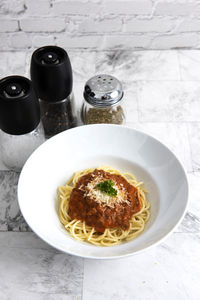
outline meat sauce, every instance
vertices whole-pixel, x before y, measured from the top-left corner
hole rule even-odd
[[[85,221],[87,225],[94,227],[97,232],[103,233],[106,228],[121,228],[126,231],[129,227],[129,222],[133,214],[134,214],[141,210],[142,204],[139,200],[138,193],[137,189],[128,182],[125,178],[120,175],[108,173],[103,170],[98,170],[96,169],[92,172],[82,176],[78,181],[76,185],[73,189],[70,196],[68,213],[71,218],[74,219]],[[112,207],[103,203],[99,203],[95,201],[86,193],[86,189],[87,185],[95,179],[99,175],[105,180],[109,180],[113,181],[119,190],[121,189],[125,190],[126,197],[126,201],[119,203],[116,201]]]

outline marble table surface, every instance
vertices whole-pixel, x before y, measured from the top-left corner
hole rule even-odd
[[[200,51],[183,50],[165,51],[98,51],[69,51],[74,73],[74,91],[78,115],[82,101],[82,92],[85,81],[95,74],[104,73],[112,74],[122,81],[124,87],[127,110],[127,125],[145,132],[155,137],[164,143],[175,153],[185,166],[188,176],[190,187],[190,200],[187,212],[183,220],[176,230],[165,241],[143,253],[125,259],[101,261],[78,258],[59,252],[38,238],[30,229],[24,220],[19,210],[16,193],[19,174],[6,169],[0,159],[0,300],[9,300],[114,300],[176,300],[195,300],[200,299],[200,183]],[[29,77],[29,65],[31,53],[27,52],[1,52],[0,59],[0,77],[16,74],[24,75]]]

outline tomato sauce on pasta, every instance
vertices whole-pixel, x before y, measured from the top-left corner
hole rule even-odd
[[[141,210],[142,204],[139,200],[138,193],[137,189],[132,185],[123,177],[117,174],[111,174],[103,170],[99,170],[95,169],[94,171],[87,174],[81,177],[72,191],[70,196],[69,203],[69,208],[68,213],[71,218],[83,221],[85,221],[87,225],[94,227],[97,232],[103,233],[106,228],[114,228],[118,227],[124,230],[128,229],[130,225],[130,220],[133,214]],[[95,201],[98,199],[93,199],[87,190],[88,184],[97,180],[95,179],[100,178],[100,180],[110,180],[114,182],[119,192],[124,190],[123,201],[119,202],[116,196],[116,201],[111,205]],[[94,189],[96,188],[94,185]]]

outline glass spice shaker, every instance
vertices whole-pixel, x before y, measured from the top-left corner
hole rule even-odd
[[[30,80],[21,76],[8,76],[0,81],[0,141],[1,155],[4,165],[10,169],[19,172],[30,155],[39,145],[45,141],[43,126],[40,122],[40,109],[38,100],[32,87],[32,84]]]
[[[67,52],[62,48],[55,46],[46,46],[38,49],[33,53],[31,61],[31,78],[37,95],[39,99],[41,112],[41,118],[44,128],[46,137],[48,138],[58,133],[75,126],[76,124],[74,101],[72,90],[73,81],[71,64]]]
[[[89,79],[86,83],[84,89],[84,101],[82,106],[81,115],[82,120],[84,124],[108,123],[109,124],[123,124],[125,120],[125,112],[123,103],[122,98],[123,100],[123,94],[122,86],[119,80],[113,76],[109,75],[101,74],[103,75],[97,75]]]

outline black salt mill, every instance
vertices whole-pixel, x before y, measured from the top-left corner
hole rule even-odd
[[[33,54],[31,60],[31,70],[30,68],[32,82],[40,103],[41,117],[45,132],[46,139],[54,135],[67,129],[74,127],[76,124],[76,120],[74,112],[74,100],[72,91],[73,81],[71,64],[67,52],[62,48],[55,46],[47,46],[37,49]]]
[[[45,141],[43,126],[40,121],[40,108],[38,100],[33,89],[31,81],[24,77],[15,75],[6,77],[0,80],[0,148],[2,160],[6,167],[15,171],[20,171],[26,161],[31,154],[39,145]]]

